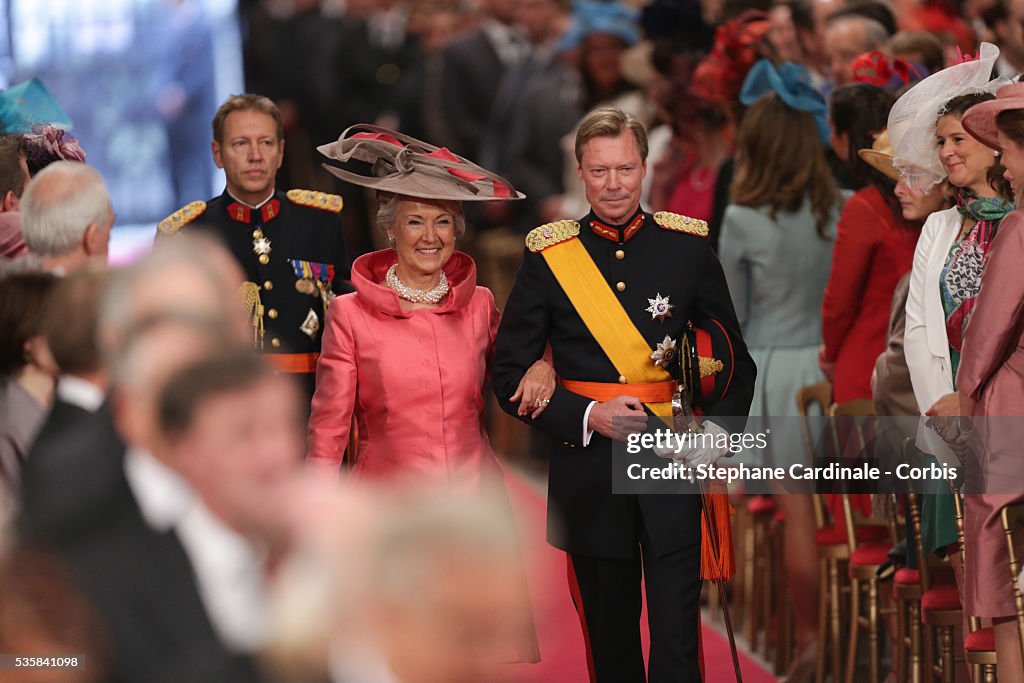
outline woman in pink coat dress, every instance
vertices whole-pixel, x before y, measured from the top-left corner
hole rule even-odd
[[[353,263],[352,280],[356,292],[336,298],[329,307],[309,425],[309,463],[337,474],[349,441],[353,415],[358,431],[358,447],[350,475],[376,479],[410,478],[473,486],[490,477],[500,481],[500,471],[484,425],[484,391],[499,314],[491,291],[476,284],[476,268],[472,258],[454,249],[466,226],[460,201],[511,200],[522,198],[507,181],[447,151],[408,137],[371,126],[349,128],[337,142],[319,148],[327,157],[346,162],[353,158],[373,164],[373,176],[363,176],[332,166],[324,166],[343,179],[378,190],[377,225],[386,235],[392,248],[363,255]],[[550,364],[540,360],[519,386],[522,409],[539,414],[546,406],[555,386]]]
[[[993,619],[1000,683],[1024,683],[1024,669],[1016,627],[1013,585],[1009,570],[1009,556],[999,514],[1001,506],[1024,500],[1024,453],[1021,448],[1024,411],[1024,280],[1019,273],[1024,257],[1024,211],[1018,208],[1003,219],[991,248],[972,316],[966,331],[957,379],[961,415],[974,417],[974,439],[958,439],[972,444],[970,460],[978,466],[976,482],[969,472],[965,486],[965,607],[968,615]],[[979,140],[1001,152],[1006,178],[1012,186],[1019,208],[1024,200],[1024,82],[1000,87],[996,99],[974,106],[964,115],[963,126]]]

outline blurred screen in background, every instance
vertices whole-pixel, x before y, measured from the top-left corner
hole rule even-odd
[[[210,151],[211,120],[220,100],[244,90],[237,0],[0,0],[0,88],[34,77],[42,79],[75,124],[72,131],[88,154],[88,162],[102,173],[110,190],[119,226],[134,225],[150,227],[189,201],[208,198],[223,189],[223,176],[213,164]]]

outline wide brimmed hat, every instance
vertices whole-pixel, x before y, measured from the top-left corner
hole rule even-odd
[[[894,152],[886,130],[875,137],[871,149],[858,149],[858,155],[872,167],[893,180],[899,180],[900,174],[893,164]]]
[[[407,135],[369,124],[358,124],[348,127],[335,142],[320,146],[316,149],[329,159],[346,162],[353,159],[371,164],[370,175],[357,173],[326,163],[322,166],[331,174],[348,182],[379,191],[420,198],[459,201],[494,201],[522,199],[526,196],[517,191],[509,181],[444,148],[440,148]]]
[[[1003,111],[1018,109],[1024,109],[1024,83],[1012,83],[1001,87],[996,92],[997,99],[984,102],[970,108],[965,114],[962,120],[963,128],[980,141],[991,148],[998,149],[996,117]]]
[[[998,82],[991,80],[992,71],[999,54],[999,48],[990,43],[982,43],[977,58],[952,65],[919,82],[898,99],[890,111],[887,128],[895,154],[893,163],[909,187],[920,192],[927,192],[931,186],[941,181],[946,175],[940,160],[935,139],[935,127],[939,114],[950,99],[967,93],[994,92]]]

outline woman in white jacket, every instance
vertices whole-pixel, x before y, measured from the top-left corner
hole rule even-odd
[[[926,416],[950,416],[959,414],[959,405],[954,383],[963,336],[979,287],[988,247],[1002,217],[1013,208],[1012,197],[994,153],[964,130],[959,120],[970,106],[995,97],[989,93],[975,93],[953,97],[940,111],[935,128],[936,148],[957,202],[953,208],[933,213],[925,223],[916,248],[906,309],[905,352],[915,396],[921,413]],[[935,496],[922,496],[922,533],[925,551],[930,553],[956,542],[957,538],[952,498],[947,488],[939,487]],[[917,446],[940,461],[956,464],[956,458],[937,434],[923,425],[918,432]]]

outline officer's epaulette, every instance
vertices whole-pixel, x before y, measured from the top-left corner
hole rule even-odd
[[[286,195],[289,200],[298,205],[315,208],[334,213],[339,213],[342,209],[343,205],[343,201],[341,196],[334,194],[330,194],[318,191],[297,189],[287,191]]]
[[[175,234],[179,229],[200,217],[205,211],[208,205],[203,201],[194,201],[173,213],[158,224],[158,231],[167,235]]]
[[[572,220],[563,220],[543,225],[533,229],[526,235],[525,243],[531,252],[540,252],[546,248],[565,241],[579,235],[580,231],[579,222]]]
[[[661,211],[654,214],[653,217],[656,223],[664,229],[687,233],[703,237],[707,237],[709,233],[709,229],[707,223],[703,220],[693,218],[670,212]]]

